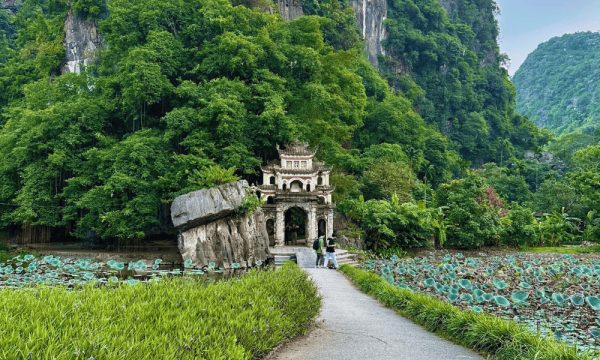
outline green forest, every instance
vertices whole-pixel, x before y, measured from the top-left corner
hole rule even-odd
[[[517,90],[517,110],[522,114],[527,116],[538,125],[548,129],[558,135],[566,134],[577,131],[590,133],[596,127],[600,125],[600,104],[597,100],[600,95],[600,88],[598,84],[600,80],[600,32],[580,32],[552,38],[548,41],[539,45],[536,50],[531,53],[515,74],[513,80]]]
[[[493,0],[454,0],[451,14],[436,0],[389,0],[384,55],[377,70],[368,62],[352,8],[346,1],[329,0],[306,2],[304,15],[292,21],[283,21],[269,0],[146,0],[26,0],[15,14],[0,10],[0,228],[12,235],[24,226],[43,226],[71,238],[104,242],[141,240],[174,232],[167,212],[174,196],[241,178],[258,183],[260,164],[277,157],[276,145],[299,139],[319,149],[318,157],[333,167],[334,200],[340,212],[355,224],[344,231],[364,235],[370,248],[425,246],[431,242],[457,248],[474,248],[486,245],[554,245],[600,239],[600,134],[586,133],[586,143],[575,139],[553,142],[555,157],[541,155],[552,136],[516,111],[516,91],[503,65],[506,59],[498,49],[497,6]],[[60,74],[64,60],[63,25],[68,10],[97,23],[104,42],[98,61],[80,74]]]

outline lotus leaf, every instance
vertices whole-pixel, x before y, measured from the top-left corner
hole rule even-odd
[[[518,291],[516,291],[511,294],[511,298],[513,301],[514,302],[518,304],[525,302],[528,298],[529,296],[529,292],[528,292],[520,290]]]
[[[600,297],[596,296],[589,296],[585,298],[586,303],[594,310],[596,311],[600,311]]]
[[[428,287],[432,287],[436,285],[436,283],[434,279],[432,278],[428,278],[424,280],[424,285]]]
[[[497,305],[504,307],[509,307],[510,305],[510,301],[503,296],[499,295],[498,295],[494,297],[494,300]]]
[[[584,304],[585,300],[583,295],[579,294],[574,294],[570,296],[569,299],[573,305],[578,306],[580,306]]]
[[[556,292],[552,294],[551,298],[553,302],[557,305],[562,306],[566,300],[566,298],[560,293],[556,293]]]
[[[492,301],[490,300],[494,299],[494,294],[490,293],[485,293],[483,296],[484,300],[488,301]]]
[[[528,283],[524,281],[523,281],[521,282],[520,282],[519,286],[524,289],[530,289],[531,287],[532,286]]]
[[[507,288],[507,286],[508,286],[506,282],[500,279],[496,278],[495,277],[492,281],[494,286],[498,289],[501,290]]]
[[[476,289],[474,290],[473,291],[473,295],[476,297],[480,297],[480,298],[484,296],[485,294],[486,293],[482,290],[480,289]]]
[[[462,288],[467,290],[472,288],[472,285],[470,280],[466,279],[462,279],[458,281],[458,285]]]
[[[473,296],[470,294],[462,294],[460,297],[461,301],[465,302],[470,303],[473,301]]]

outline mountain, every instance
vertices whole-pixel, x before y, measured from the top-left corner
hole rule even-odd
[[[517,110],[522,114],[526,115],[538,125],[548,129],[558,135],[594,127],[600,125],[600,33],[594,32],[582,32],[553,38],[546,42],[539,45],[536,50],[531,53],[515,74],[513,80],[517,90]]]
[[[353,0],[188,0],[0,0],[0,228],[15,231],[29,226],[88,239],[138,239],[172,230],[166,212],[171,199],[186,191],[212,186],[242,177],[257,182],[259,165],[276,158],[276,145],[299,139],[319,149],[318,157],[334,167],[332,179],[339,200],[346,198],[384,198],[403,189],[402,198],[408,200],[465,173],[468,167],[494,161],[501,165],[543,145],[544,137],[534,125],[515,111],[514,89],[503,67],[497,41],[496,6],[494,0]]]

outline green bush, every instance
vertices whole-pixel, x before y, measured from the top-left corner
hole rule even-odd
[[[397,247],[405,248],[424,247],[431,245],[433,234],[430,209],[415,203],[401,203],[395,194],[390,201],[384,200],[370,200],[366,201],[356,200],[349,200],[339,205],[340,211],[359,225],[366,235],[366,244],[369,249],[377,251],[381,249]]]
[[[533,213],[530,209],[514,204],[507,217],[502,219],[503,223],[502,240],[504,244],[512,246],[532,246],[536,244],[538,239],[537,229],[538,225]]]
[[[376,298],[384,304],[425,327],[429,330],[436,332],[455,342],[471,348],[476,351],[489,354],[499,359],[530,359],[547,360],[564,359],[590,359],[588,355],[578,353],[576,349],[567,345],[545,337],[538,336],[522,325],[487,314],[464,311],[452,305],[429,296],[393,286],[376,274],[349,266],[343,265],[341,269],[360,289]]]
[[[302,271],[292,263],[274,271],[254,270],[239,278],[213,283],[181,278],[135,285],[88,287],[74,291],[63,288],[5,289],[0,291],[0,358],[71,359],[199,359],[246,359],[257,358],[267,353],[283,341],[306,331],[319,311],[320,303],[315,286]]]
[[[446,245],[450,247],[467,249],[480,247],[486,245],[496,245],[499,240],[501,232],[500,213],[502,209],[502,202],[491,187],[487,186],[486,180],[475,174],[470,174],[464,178],[442,185],[436,193],[436,206],[445,208],[445,217],[447,237]]]

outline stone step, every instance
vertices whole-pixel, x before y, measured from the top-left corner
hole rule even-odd
[[[274,256],[274,263],[276,267],[283,265],[286,261],[293,261],[299,264],[298,256],[302,257],[300,266],[311,267],[316,259],[313,249],[300,247],[292,249],[278,248],[271,249]],[[339,265],[346,264],[354,266],[358,265],[358,255],[349,252],[343,249],[336,249],[336,259]]]

